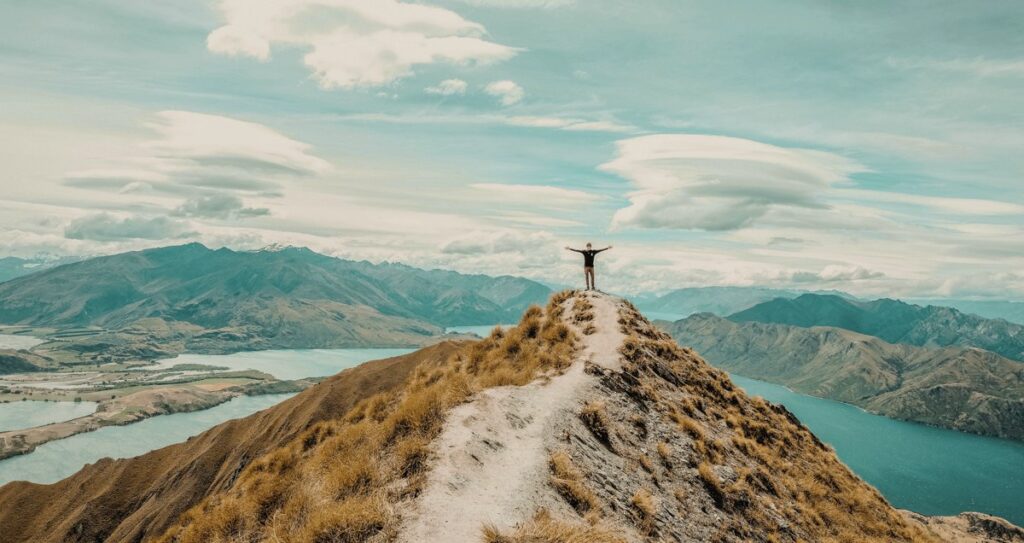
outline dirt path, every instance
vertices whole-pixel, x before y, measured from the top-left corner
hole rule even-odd
[[[503,528],[509,528],[530,517],[538,506],[549,505],[552,493],[548,484],[549,472],[547,464],[556,421],[576,410],[579,399],[594,382],[594,378],[583,372],[584,359],[609,368],[619,368],[618,348],[623,338],[618,325],[618,299],[604,294],[585,293],[594,306],[596,333],[588,336],[580,334],[583,344],[581,355],[565,373],[546,382],[539,380],[522,387],[498,387],[486,390],[475,399],[452,410],[441,434],[433,446],[436,454],[425,490],[417,501],[416,510],[406,518],[398,540],[410,543],[433,542],[470,542],[479,540],[482,525],[488,523]]]

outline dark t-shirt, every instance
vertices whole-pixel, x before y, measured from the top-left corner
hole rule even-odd
[[[584,257],[584,267],[594,267],[595,255],[602,251],[599,250],[580,250]]]

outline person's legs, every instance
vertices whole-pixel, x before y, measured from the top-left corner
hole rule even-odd
[[[585,277],[586,287],[588,290],[593,289],[594,279],[594,269],[591,267],[585,267],[584,272],[585,270]]]

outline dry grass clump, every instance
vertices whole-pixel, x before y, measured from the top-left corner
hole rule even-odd
[[[485,543],[626,543],[626,539],[611,529],[603,526],[599,523],[571,523],[554,519],[550,515],[546,510],[540,510],[530,521],[518,527],[510,534],[506,535],[492,525],[484,526],[481,541]]]
[[[546,309],[531,307],[516,327],[495,331],[487,338],[467,345],[446,360],[422,363],[399,391],[377,394],[358,402],[343,418],[318,423],[287,445],[252,462],[238,477],[231,489],[208,497],[183,515],[177,524],[156,540],[165,543],[227,543],[255,541],[287,541],[295,543],[342,543],[394,539],[398,521],[391,506],[420,492],[425,481],[425,469],[430,444],[440,432],[448,410],[484,388],[501,385],[523,385],[542,375],[561,371],[571,364],[576,338],[559,316],[567,295],[556,295]]]
[[[573,320],[575,324],[580,325],[594,320],[593,304],[585,297],[580,296],[575,299],[572,306]]]
[[[666,442],[662,441],[657,444],[657,451],[660,458],[662,462],[666,468],[671,469],[672,467],[672,450],[670,445]]]
[[[720,508],[724,506],[726,497],[718,477],[709,464],[705,462],[701,462],[698,467],[698,474],[700,479],[714,501]]]
[[[611,439],[611,432],[612,424],[606,410],[604,402],[598,401],[589,401],[584,406],[579,415],[581,420],[598,440],[610,448],[612,446]]]
[[[819,541],[933,541],[932,537],[906,519],[880,496],[877,491],[855,476],[785,408],[745,395],[723,372],[710,366],[691,350],[679,346],[641,317],[629,304],[620,310],[620,325],[626,337],[620,350],[624,359],[623,372],[630,377],[620,383],[626,394],[650,406],[691,438],[697,477],[715,506],[731,514],[718,537],[729,540],[747,540],[753,538]],[[738,476],[730,482],[721,482],[712,465],[727,466]],[[658,453],[664,458],[671,454],[671,449],[658,447]],[[677,491],[679,501],[694,499]],[[779,532],[780,523],[789,526],[787,533]]]
[[[655,519],[658,511],[656,500],[647,489],[641,488],[633,494],[629,503],[634,507],[638,514],[638,526],[644,535],[652,535],[655,531]]]
[[[584,476],[573,463],[571,457],[564,451],[557,451],[551,454],[549,461],[549,466],[552,474],[549,482],[564,499],[581,515],[592,512],[599,513],[601,508],[598,498],[584,483]]]

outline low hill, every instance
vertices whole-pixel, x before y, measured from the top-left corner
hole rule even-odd
[[[728,316],[729,320],[737,322],[757,322],[785,324],[803,327],[826,326],[841,328],[878,337],[888,342],[930,347],[941,347],[955,345],[985,349],[1014,360],[1024,361],[1024,326],[999,319],[987,319],[946,307],[932,306],[924,307],[890,299],[882,299],[866,302],[855,301],[832,295],[805,294],[793,299],[775,299]]]
[[[851,403],[890,417],[927,423],[979,434],[1024,440],[1024,364],[981,349],[959,347],[925,348],[887,342],[878,338],[832,327],[801,328],[797,326],[752,322],[734,322],[707,313],[663,325],[673,338],[700,351],[713,365],[745,376],[781,384],[803,393]]]
[[[187,442],[134,459],[99,463],[54,486],[14,483],[0,488],[0,529],[10,541],[137,541],[150,538],[162,542],[268,541],[319,542],[388,541],[518,543],[664,541],[940,541],[926,522],[893,509],[875,490],[854,475],[786,409],[748,396],[693,352],[679,347],[622,300],[599,294],[558,294],[544,310],[528,309],[519,325],[476,342],[445,346],[374,365],[377,376],[359,367],[247,420],[225,423]],[[958,530],[959,523],[942,521],[943,530]]]
[[[299,248],[245,252],[223,249],[213,250],[196,243],[101,257],[49,269],[0,284],[0,323],[66,328],[91,327],[120,331],[143,322],[163,321],[166,327],[184,331],[182,323],[196,327],[189,336],[204,335],[206,344],[224,344],[215,350],[278,347],[330,347],[378,345],[416,345],[450,325],[501,323],[516,319],[529,303],[545,300],[551,291],[537,283],[520,278],[457,274],[453,272],[421,270],[401,265],[346,261]],[[100,343],[124,343],[133,337],[100,338]]]

